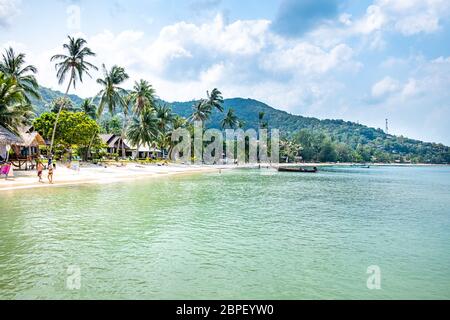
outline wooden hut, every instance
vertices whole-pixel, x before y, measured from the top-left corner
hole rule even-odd
[[[9,151],[11,147],[11,146],[19,144],[23,142],[22,138],[18,135],[12,132],[1,125],[0,126],[0,160],[5,162],[10,159],[9,158]]]
[[[28,170],[29,169],[33,169],[35,165],[35,160],[40,157],[40,147],[46,146],[46,142],[43,138],[38,132],[34,131],[34,127],[22,127],[18,129],[21,140],[20,142],[12,144],[12,149],[14,150],[14,154],[11,158],[12,163],[16,168]]]

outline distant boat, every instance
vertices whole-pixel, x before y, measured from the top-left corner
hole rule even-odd
[[[364,165],[366,164],[361,165],[357,164],[353,164],[352,167],[355,167],[365,169],[369,169],[372,167],[369,165]]]
[[[313,169],[308,169],[300,167],[279,167],[278,170],[280,172],[285,172],[302,173],[317,173],[318,171],[317,167],[311,168]]]

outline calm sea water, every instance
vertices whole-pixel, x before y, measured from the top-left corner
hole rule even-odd
[[[79,186],[0,193],[0,299],[7,299],[124,299],[380,299],[450,299],[450,169],[445,167],[427,168],[383,168],[366,169],[348,168],[329,168],[317,174],[272,174],[268,171],[233,171],[203,175],[153,179],[107,185]],[[367,285],[367,268],[373,265],[379,266],[381,273],[381,290],[368,290]],[[73,269],[81,272],[81,290],[68,290],[67,283],[73,289]]]

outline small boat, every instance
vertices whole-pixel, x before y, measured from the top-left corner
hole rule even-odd
[[[364,164],[360,165],[356,164],[353,164],[352,167],[364,169],[370,169],[371,167],[370,165],[366,165]]]
[[[317,173],[318,171],[317,167],[311,168],[313,169],[308,169],[300,167],[279,167],[278,170],[280,172],[286,172],[303,173]]]

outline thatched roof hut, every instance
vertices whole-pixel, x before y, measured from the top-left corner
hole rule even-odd
[[[24,142],[21,137],[15,134],[4,127],[0,125],[0,145],[4,145],[2,146],[9,145],[14,145],[23,144]]]
[[[47,145],[45,140],[39,133],[35,131],[31,131],[32,128],[30,128],[24,127],[19,129],[19,133],[21,138],[23,142],[15,145],[17,145],[23,147],[34,147],[43,146]]]

